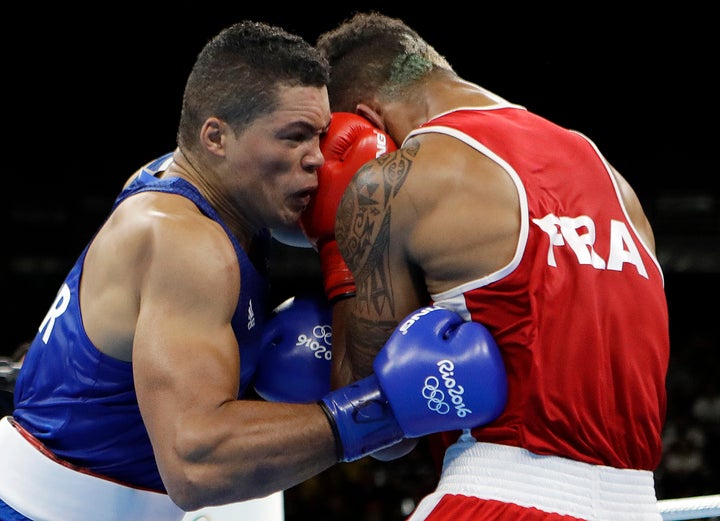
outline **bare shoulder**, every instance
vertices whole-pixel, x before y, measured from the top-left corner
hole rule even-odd
[[[119,216],[123,222],[118,233],[125,235],[141,264],[161,278],[169,277],[198,282],[206,285],[227,284],[229,276],[239,273],[236,254],[229,238],[220,224],[204,215],[193,202],[180,195],[153,192],[129,198],[121,207]]]
[[[142,261],[143,256],[151,260],[153,253],[160,253],[159,257],[165,261],[172,262],[173,258],[178,261],[182,260],[183,254],[192,254],[198,251],[227,251],[232,254],[232,247],[222,227],[202,214],[193,202],[180,195],[157,192],[145,192],[129,197],[118,206],[100,231],[99,236],[104,241],[123,244],[123,250],[130,255],[137,255],[136,261]]]
[[[338,238],[349,245],[367,245],[382,233],[390,233],[388,226],[392,226],[393,241],[411,240],[413,232],[423,224],[430,227],[429,233],[437,233],[436,243],[442,240],[442,228],[447,226],[447,233],[452,232],[450,221],[462,221],[461,215],[475,228],[487,221],[489,229],[495,230],[506,219],[512,227],[516,225],[519,205],[517,189],[508,173],[493,160],[456,138],[441,134],[431,133],[417,136],[404,143],[403,147],[366,164],[355,175],[341,202],[342,211],[338,213],[339,225]]]
[[[641,236],[646,245],[654,252],[655,250],[655,243],[654,234],[649,221],[642,207],[642,204],[633,188],[629,183],[615,168],[611,166],[611,171],[618,186],[621,198],[630,219],[633,225]]]
[[[178,195],[153,193],[136,194],[122,202],[114,211],[92,241],[84,264],[81,294],[84,321],[89,336],[100,350],[121,359],[129,356],[141,305],[155,307],[157,316],[171,313],[176,306],[196,306],[203,302],[216,312],[231,313],[236,302],[239,285],[239,269],[231,242],[220,226],[200,213],[190,201]]]
[[[415,265],[422,271],[427,289],[430,293],[438,293],[468,281],[477,279],[496,271],[511,261],[519,241],[520,211],[519,194],[511,176],[497,162],[460,140],[444,134],[430,133],[416,136],[404,143],[402,148],[367,164],[357,173],[350,188],[345,194],[339,225],[336,229],[339,244],[351,268],[372,267],[380,273],[379,260],[386,259],[392,266],[402,263]],[[394,282],[400,275],[393,271]]]
[[[444,164],[441,155],[435,153],[432,146],[424,145],[420,139],[412,139],[401,148],[367,163],[356,173],[346,191],[340,205],[341,211],[338,216],[344,226],[338,231],[340,235],[362,232],[366,236],[381,232],[379,225],[388,219],[388,214],[392,211],[396,220],[401,216],[397,213],[403,211],[410,195],[420,191],[419,196],[423,193],[431,194],[435,193],[434,184],[440,180],[438,165]],[[364,223],[363,230],[353,229],[359,225],[358,217]]]
[[[417,213],[413,218],[407,244],[408,255],[424,268],[426,281],[431,294],[439,293],[467,282],[481,278],[502,268],[512,260],[518,244],[520,233],[520,198],[517,187],[508,171],[497,162],[461,140],[442,134],[425,134],[417,137],[422,138],[421,151],[416,162],[417,172],[410,176],[408,194]]]
[[[374,247],[384,245],[389,231],[387,225],[390,220],[390,215],[397,198],[401,193],[415,162],[418,151],[418,147],[404,147],[380,157],[367,163],[356,173],[344,193],[339,205],[336,224],[336,236],[341,250],[351,268],[359,268],[365,264]]]

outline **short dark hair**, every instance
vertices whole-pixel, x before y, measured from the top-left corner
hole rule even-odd
[[[404,95],[404,89],[431,72],[440,70],[454,74],[450,64],[414,30],[401,20],[375,12],[355,14],[335,28],[320,35],[315,45],[329,61],[331,68],[331,78],[328,88],[332,111],[354,112],[357,104],[373,96],[390,99]]]
[[[224,29],[207,43],[197,57],[185,86],[177,138],[179,145],[193,150],[200,127],[208,117],[215,116],[224,120],[238,133],[259,116],[273,111],[277,105],[278,87],[283,86],[302,86],[323,87],[329,83],[329,66],[327,60],[310,44],[301,37],[290,33],[279,27],[252,21],[242,21]]]

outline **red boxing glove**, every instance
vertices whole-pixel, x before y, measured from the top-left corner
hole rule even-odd
[[[397,148],[391,138],[365,118],[352,113],[338,112],[332,114],[332,120],[327,133],[321,140],[320,146],[325,159],[324,165],[318,169],[318,190],[301,218],[300,224],[309,242],[319,254],[326,295],[331,302],[343,296],[352,296],[355,292],[355,283],[351,273],[339,251],[335,236],[335,225],[336,215],[340,201],[347,186],[354,175],[365,163]]]

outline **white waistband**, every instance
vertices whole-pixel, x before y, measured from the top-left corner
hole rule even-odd
[[[129,520],[178,521],[183,519],[185,512],[175,505],[166,494],[137,489],[74,470],[50,459],[34,446],[10,423],[9,417],[0,419],[0,460],[2,464],[0,475],[0,498],[19,513],[38,521],[91,521],[99,519],[110,521]]]
[[[591,521],[615,521],[619,519],[638,521],[661,521],[654,488],[654,477],[651,471],[620,469],[583,463],[555,456],[538,456],[522,448],[471,441],[464,437],[448,449],[445,456],[443,472],[436,492],[448,494],[460,494],[487,499],[491,499]]]

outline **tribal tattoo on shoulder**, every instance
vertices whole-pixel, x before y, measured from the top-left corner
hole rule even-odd
[[[353,219],[342,219],[336,231],[336,235],[341,251],[348,254],[347,263],[356,271],[355,282],[362,299],[357,301],[358,305],[379,314],[388,306],[391,313],[395,312],[392,298],[389,262],[391,207],[393,201],[408,175],[419,149],[419,145],[416,140],[412,145],[377,159],[372,165],[365,166],[359,170],[351,187],[347,190],[342,199],[339,211],[346,215],[353,216]]]

